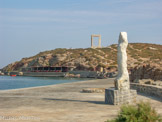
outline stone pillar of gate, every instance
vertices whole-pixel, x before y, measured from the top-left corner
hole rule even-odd
[[[93,48],[93,35],[91,35],[91,48]]]

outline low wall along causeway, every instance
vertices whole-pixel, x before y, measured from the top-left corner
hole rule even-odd
[[[145,84],[133,83],[130,84],[130,85],[132,89],[136,89],[138,91],[136,92],[147,94],[148,95],[157,97],[161,99],[162,101],[162,87],[161,86],[157,86]]]

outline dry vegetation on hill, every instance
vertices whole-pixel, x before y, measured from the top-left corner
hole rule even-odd
[[[102,67],[106,69],[116,68],[117,66],[117,44],[116,46],[115,44],[108,47],[102,48],[98,48],[94,49],[90,48],[82,49],[83,48],[75,49],[67,49],[63,48],[63,49],[60,48],[53,50],[41,52],[38,54],[34,56],[28,58],[24,58],[20,61],[15,62],[4,67],[3,70],[7,71],[11,71],[15,70],[20,71],[22,67],[39,66],[73,66],[77,68],[75,69],[86,70],[93,70],[98,67]],[[139,65],[146,64],[154,63],[158,66],[162,67],[162,45],[151,44],[139,43],[130,43],[128,46],[127,50],[128,56],[128,67],[129,69]]]

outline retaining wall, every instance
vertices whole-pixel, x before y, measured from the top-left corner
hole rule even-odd
[[[131,83],[130,85],[132,89],[138,90],[136,91],[142,93],[152,96],[155,96],[161,99],[162,101],[162,87],[161,86],[157,86],[145,84]]]
[[[96,78],[97,76],[97,72],[93,71],[69,71],[70,74],[74,74],[75,75],[80,74],[80,77],[83,77],[88,78],[86,77],[91,78]]]

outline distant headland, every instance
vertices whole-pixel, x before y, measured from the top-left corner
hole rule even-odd
[[[110,72],[108,73],[116,72],[117,70],[117,46],[118,45],[114,44],[112,45],[107,47],[99,48],[88,48],[82,49],[84,48],[72,49],[60,48],[53,50],[41,52],[38,54],[34,56],[26,58],[22,58],[21,60],[10,64],[6,66],[1,70],[4,72],[20,71],[24,68],[37,67],[72,67],[74,71],[95,71],[105,73]],[[139,67],[145,65],[153,65],[157,67],[158,68],[162,67],[162,45],[143,43],[129,43],[127,50],[128,58],[128,69],[132,71],[135,67]]]

